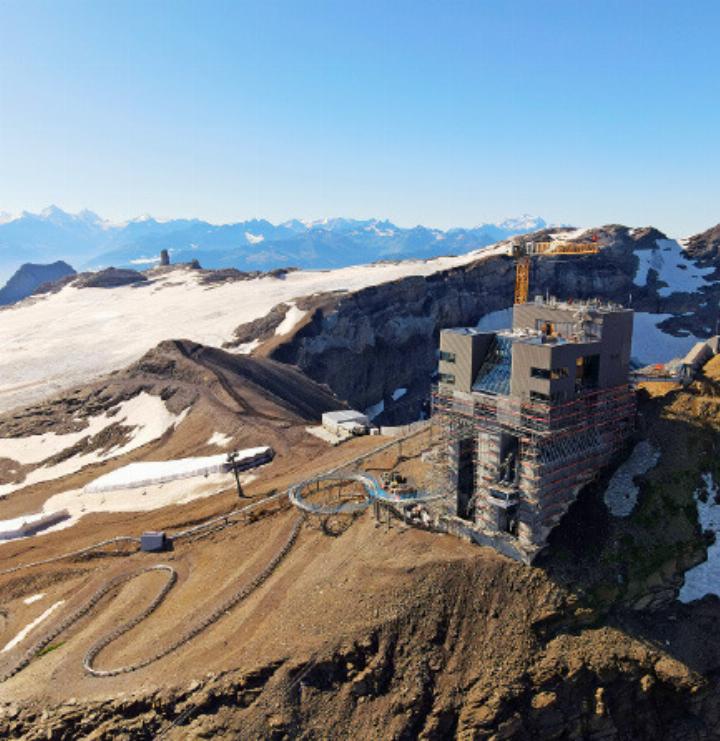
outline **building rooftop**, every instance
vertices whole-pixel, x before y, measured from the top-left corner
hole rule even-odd
[[[488,334],[493,333],[485,330],[480,330],[474,327],[454,327],[443,330],[457,334],[464,335],[470,335]]]
[[[559,300],[551,296],[547,300],[541,296],[536,296],[534,301],[522,305],[529,306],[542,306],[552,309],[556,309],[568,311],[574,311],[583,310],[602,314],[632,312],[633,310],[616,303],[610,302],[604,303],[596,299],[584,300]]]

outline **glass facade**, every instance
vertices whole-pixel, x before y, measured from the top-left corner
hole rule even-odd
[[[510,386],[512,355],[512,339],[496,334],[473,385],[473,390],[508,396],[510,392]]]

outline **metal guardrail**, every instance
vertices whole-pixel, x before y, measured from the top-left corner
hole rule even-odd
[[[302,511],[315,515],[354,514],[362,512],[370,505],[372,496],[371,490],[375,484],[370,478],[358,474],[338,475],[328,474],[312,478],[291,487],[288,492],[288,497],[291,503]],[[365,500],[358,502],[351,502],[347,501],[336,504],[314,504],[307,501],[303,498],[301,492],[314,484],[322,481],[354,481],[362,484],[365,489]]]
[[[25,569],[37,566],[44,565],[58,561],[80,556],[109,545],[113,545],[127,542],[134,543],[139,547],[140,543],[140,538],[129,536],[120,536],[93,544],[84,548],[69,552],[56,556],[32,562],[17,565],[0,571],[0,576],[16,572]]]

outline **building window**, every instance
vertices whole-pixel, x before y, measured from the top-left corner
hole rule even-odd
[[[599,355],[582,356],[577,358],[576,365],[575,380],[577,388],[593,388],[597,386],[599,377]]]
[[[439,382],[447,384],[455,384],[455,377],[453,374],[441,373],[439,375]]]
[[[530,371],[531,377],[535,378],[556,380],[560,379],[567,378],[569,374],[569,369],[566,367],[561,367],[550,369],[531,367]]]
[[[450,363],[456,363],[456,357],[455,353],[440,350],[439,360]]]
[[[547,394],[535,391],[530,391],[530,399],[533,401],[539,401],[546,402],[550,401],[550,396]]]

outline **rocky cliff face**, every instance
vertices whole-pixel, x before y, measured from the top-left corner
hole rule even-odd
[[[686,245],[686,251],[692,258],[704,265],[713,265],[717,266],[717,262],[720,257],[720,223],[713,227],[688,239]]]
[[[330,297],[313,312],[312,319],[291,337],[270,350],[274,359],[297,365],[313,379],[326,384],[352,406],[364,409],[384,399],[387,407],[382,422],[399,423],[417,418],[429,393],[432,375],[435,371],[439,330],[446,327],[475,325],[483,315],[512,306],[515,268],[512,258],[499,255],[426,277],[411,277],[349,294]],[[613,224],[596,231],[604,247],[599,255],[574,257],[545,257],[534,260],[530,289],[564,298],[599,298],[631,305],[635,310],[679,314],[690,310],[703,313],[695,294],[659,295],[657,273],[651,270],[643,286],[633,282],[640,263],[635,251],[656,248],[656,240],[665,236],[653,228],[633,230]],[[687,329],[688,322],[707,324],[707,318],[681,317],[677,329]],[[392,394],[398,387],[409,391],[393,405]],[[252,332],[240,327],[240,334],[246,342]],[[547,229],[534,236],[540,240],[553,231]]]
[[[7,305],[15,303],[33,294],[43,284],[53,282],[65,277],[75,275],[75,270],[69,265],[61,260],[50,264],[37,264],[27,263],[21,266],[0,291],[0,305]]]

